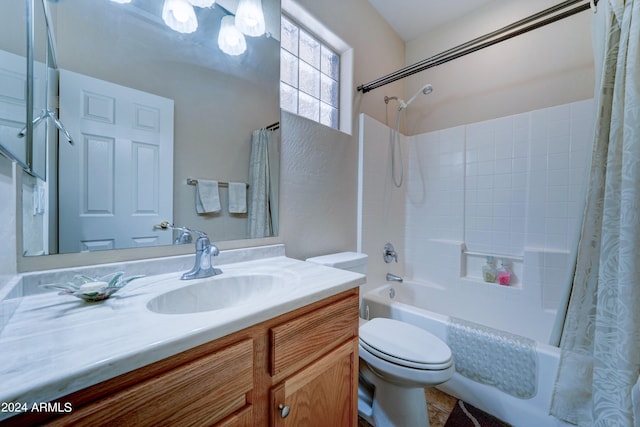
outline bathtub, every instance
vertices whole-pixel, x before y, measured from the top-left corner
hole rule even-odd
[[[473,381],[457,373],[448,381],[437,388],[491,414],[516,427],[537,427],[554,426],[571,427],[571,425],[548,415],[554,383],[559,361],[559,349],[542,343],[536,342],[536,350],[538,370],[536,393],[531,399],[520,399],[493,387]],[[379,317],[392,318],[416,325],[428,331],[446,341],[447,324],[449,320],[449,316],[437,312],[437,307],[430,307],[429,287],[422,284],[406,281],[400,284],[384,284],[362,294],[361,316],[365,319]]]

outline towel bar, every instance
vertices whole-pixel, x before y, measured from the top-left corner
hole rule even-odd
[[[196,185],[198,182],[198,180],[193,178],[187,178],[186,182],[188,186],[189,185]],[[221,187],[228,187],[229,183],[228,182],[224,182],[218,181],[218,186]],[[246,187],[249,188],[249,184],[247,182]]]

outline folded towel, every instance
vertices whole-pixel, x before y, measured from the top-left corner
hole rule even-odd
[[[196,186],[196,210],[198,214],[219,212],[221,208],[218,189],[218,182],[216,181],[198,179]]]
[[[246,184],[243,182],[229,182],[229,213],[247,213],[247,205]]]

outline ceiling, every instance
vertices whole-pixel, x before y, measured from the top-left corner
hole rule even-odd
[[[392,1],[386,0],[368,0],[401,37],[406,42],[414,39],[420,35],[439,26],[469,13],[495,0],[396,0]]]

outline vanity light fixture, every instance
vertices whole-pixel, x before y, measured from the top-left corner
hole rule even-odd
[[[188,0],[189,3],[194,6],[202,8],[209,8],[213,6],[215,4],[216,0]]]
[[[198,25],[197,19],[192,4],[186,0],[165,0],[162,12],[162,18],[167,25],[174,30],[181,33],[192,33],[197,29]]]
[[[235,18],[231,15],[227,15],[222,18],[218,39],[218,45],[221,50],[228,55],[235,56],[242,54],[246,51],[246,41],[244,36],[234,24]]]
[[[239,2],[236,14],[235,25],[241,32],[248,36],[257,37],[263,35],[265,32],[265,20],[263,12],[261,0],[239,0]]]
[[[126,4],[131,2],[131,0],[110,0],[113,2],[121,4]]]

